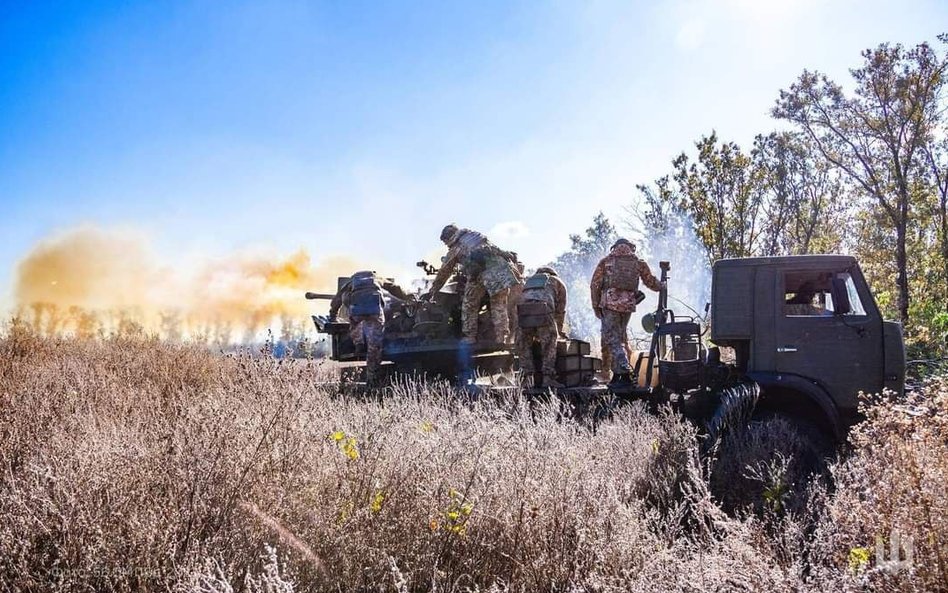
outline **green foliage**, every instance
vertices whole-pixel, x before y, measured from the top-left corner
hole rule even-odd
[[[772,113],[775,118],[789,122],[794,130],[758,135],[749,153],[733,142],[720,141],[715,132],[696,141],[694,155],[682,153],[671,162],[671,172],[649,185],[638,186],[640,205],[629,209],[643,233],[690,227],[702,245],[709,263],[721,258],[766,255],[849,252],[857,256],[885,317],[901,319],[912,351],[931,354],[946,351],[942,314],[948,314],[948,106],[943,90],[948,79],[948,54],[925,43],[910,48],[885,43],[862,53],[863,64],[852,71],[853,92],[822,74],[805,70],[789,88],[781,91]],[[940,45],[948,44],[948,35],[940,35]]]
[[[895,236],[893,257],[897,274],[899,317],[906,326],[910,318],[910,261],[915,257],[910,251],[910,229],[920,208],[919,199],[930,192],[923,165],[926,151],[945,111],[941,94],[948,65],[948,55],[941,55],[925,42],[908,50],[902,46],[883,43],[876,48],[863,52],[864,65],[851,71],[855,89],[847,94],[841,86],[821,73],[805,71],[789,89],[781,91],[772,115],[790,122],[812,141],[821,156],[846,178],[854,195],[867,198],[881,209],[883,229]],[[948,35],[938,39],[948,43]]]
[[[713,132],[696,142],[697,156],[694,160],[684,152],[672,161],[673,173],[659,179],[651,186],[638,186],[645,212],[638,215],[644,228],[663,233],[680,224],[689,224],[705,249],[708,263],[724,258],[837,251],[842,243],[845,225],[844,206],[841,200],[842,186],[839,176],[821,160],[816,159],[812,147],[802,135],[783,132],[757,136],[751,153],[744,152],[736,143],[720,141]]]

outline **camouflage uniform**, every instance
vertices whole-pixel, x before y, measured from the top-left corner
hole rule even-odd
[[[608,378],[612,371],[612,357],[611,350],[606,346],[607,342],[605,327],[606,329],[606,324],[602,323],[601,326],[600,343],[601,349],[602,369],[599,374]],[[626,353],[627,359],[631,360],[632,354],[632,348],[628,340],[628,332],[622,332],[623,348]]]
[[[508,295],[508,308],[509,332],[510,340],[515,343],[519,343],[519,330],[517,308],[523,288],[523,276],[525,268],[523,264],[515,259],[513,266],[516,272],[518,282],[509,288]]]
[[[384,314],[372,315],[357,315],[351,316],[349,334],[357,349],[364,344],[366,351],[366,381],[370,386],[378,382],[382,359],[384,328]]]
[[[404,300],[407,296],[399,286],[388,280],[382,280],[370,272],[357,272],[337,293],[331,302],[329,314],[330,319],[335,319],[342,305],[348,309],[349,331],[350,338],[357,349],[364,345],[366,354],[366,380],[369,385],[377,384],[382,360],[386,302],[392,298]],[[353,289],[353,282],[360,275],[366,278],[366,282],[359,288]]]
[[[432,284],[430,294],[435,294],[447,282],[459,263],[467,279],[461,305],[462,331],[466,339],[476,341],[478,333],[478,316],[484,296],[488,295],[495,341],[506,342],[509,332],[509,321],[507,312],[509,288],[521,282],[507,254],[492,244],[480,233],[466,229],[459,229],[444,241],[450,249]]]
[[[595,270],[591,282],[591,299],[593,308],[601,314],[602,328],[603,351],[608,350],[613,374],[627,374],[631,372],[626,346],[628,341],[627,328],[631,315],[636,309],[635,299],[639,279],[651,290],[659,291],[661,287],[660,283],[651,272],[646,262],[638,259],[631,244],[620,242],[615,245],[607,256],[600,261]],[[623,288],[616,286],[619,277],[624,274],[628,277]]]
[[[533,344],[538,342],[541,350],[541,369],[544,386],[555,386],[556,370],[555,366],[557,341],[564,332],[567,292],[565,285],[551,268],[540,268],[536,274],[527,280],[518,302],[518,311],[520,331],[519,348],[520,365],[523,376],[528,380],[535,376],[535,366],[533,354]],[[536,314],[538,307],[547,313]]]

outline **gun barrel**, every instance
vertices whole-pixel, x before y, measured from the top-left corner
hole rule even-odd
[[[304,297],[308,300],[332,300],[336,296],[333,294],[308,292],[307,292],[306,292]]]

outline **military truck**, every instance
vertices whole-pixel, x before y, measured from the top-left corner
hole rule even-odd
[[[761,389],[761,405],[806,418],[837,438],[842,438],[847,428],[858,420],[858,392],[877,393],[886,388],[901,394],[904,390],[906,363],[901,325],[883,318],[855,258],[841,255],[807,255],[801,256],[726,259],[713,264],[710,339],[716,346],[731,348],[734,353],[734,365],[741,375],[755,382]]]
[[[572,401],[608,401],[606,408],[638,399],[651,405],[668,404],[700,425],[713,442],[730,424],[746,421],[755,410],[779,412],[816,425],[823,434],[841,440],[850,424],[858,420],[858,392],[904,391],[905,357],[900,324],[884,320],[854,257],[836,255],[797,256],[725,259],[714,263],[709,321],[693,316],[678,316],[668,305],[667,288],[660,291],[656,311],[645,316],[642,327],[652,336],[648,350],[632,353],[632,386],[620,389],[595,382],[594,376],[602,361],[590,354],[589,344],[576,339],[563,342],[557,356],[558,379],[567,386],[556,394]],[[518,368],[515,354],[492,341],[487,311],[482,312],[482,337],[468,350],[460,341],[460,300],[464,279],[460,274],[430,303],[419,301],[395,303],[388,309],[384,353],[396,371],[451,377],[475,373],[508,373]],[[333,360],[358,361],[361,357],[347,337],[348,323],[334,323],[314,315],[318,331],[331,335]],[[671,269],[668,262],[660,262],[662,282],[667,286]],[[535,396],[548,390],[534,389],[526,393]]]
[[[886,388],[901,394],[905,381],[905,353],[900,323],[884,321],[855,258],[841,255],[808,255],[798,256],[721,259],[713,265],[709,323],[703,324],[693,317],[680,318],[666,306],[668,296],[660,293],[658,310],[642,319],[646,330],[652,333],[652,346],[633,360],[635,387],[615,395],[622,399],[642,399],[653,402],[667,402],[687,416],[698,421],[714,437],[733,421],[746,421],[751,413],[777,413],[815,426],[823,435],[842,441],[849,426],[859,420],[858,392],[877,393]],[[667,279],[668,265],[662,262],[662,278]]]

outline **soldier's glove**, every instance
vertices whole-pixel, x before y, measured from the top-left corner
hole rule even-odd
[[[327,322],[330,323],[337,323],[337,321],[338,321],[336,316],[332,315],[327,318]]]

